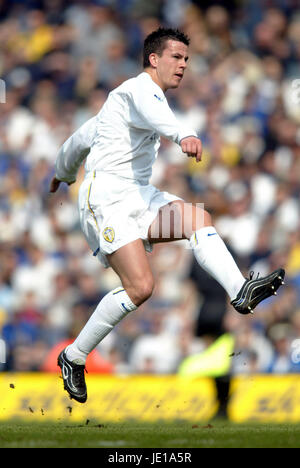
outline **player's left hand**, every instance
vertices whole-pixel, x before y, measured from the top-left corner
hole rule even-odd
[[[197,162],[200,162],[202,157],[202,143],[200,139],[196,137],[192,136],[185,138],[181,140],[180,145],[182,149],[183,153],[185,153],[190,157],[195,157]]]

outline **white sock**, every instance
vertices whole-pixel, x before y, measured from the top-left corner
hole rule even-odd
[[[231,300],[235,299],[245,280],[245,279],[237,266],[232,256],[228,250],[225,244],[216,231],[214,227],[204,227],[195,232],[190,239],[190,244],[193,249],[195,257],[201,267],[222,285],[228,294]]]
[[[117,288],[110,292],[102,299],[84,327],[74,342],[66,348],[66,355],[69,360],[78,364],[84,364],[88,355],[103,339],[114,327],[123,318],[130,312],[138,308],[132,302],[126,292],[123,288]]]

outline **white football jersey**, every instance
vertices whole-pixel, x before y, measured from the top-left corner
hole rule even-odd
[[[136,181],[144,185],[148,184],[152,173],[152,166],[156,158],[160,144],[160,135],[178,144],[184,138],[188,136],[198,136],[193,129],[183,127],[169,107],[167,100],[161,88],[155,83],[147,72],[143,72],[136,77],[127,80],[111,92],[99,113],[83,125],[64,143],[59,152],[56,162],[56,177],[60,180],[70,182],[75,180],[78,169],[85,158],[86,160],[85,168],[87,172],[100,171],[110,173]]]

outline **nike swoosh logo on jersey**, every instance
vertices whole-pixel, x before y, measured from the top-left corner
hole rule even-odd
[[[156,98],[161,102],[163,102],[163,98],[160,97],[156,94],[154,94],[155,99]]]

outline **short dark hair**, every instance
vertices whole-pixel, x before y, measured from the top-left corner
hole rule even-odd
[[[161,27],[149,34],[146,38],[144,42],[143,61],[143,67],[145,68],[150,66],[149,56],[151,53],[155,53],[161,56],[168,40],[172,40],[176,41],[181,42],[188,46],[190,42],[190,39],[184,33],[177,29],[165,28],[161,28]]]

